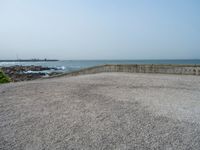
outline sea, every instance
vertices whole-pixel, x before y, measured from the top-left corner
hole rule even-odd
[[[32,65],[39,66],[49,67],[53,68],[57,68],[57,71],[68,72],[70,72],[85,68],[91,67],[99,65],[110,64],[200,64],[200,59],[192,59],[182,60],[178,59],[180,60],[68,60],[52,61],[34,62],[0,62],[0,67],[7,66],[12,66],[17,65],[28,66]],[[56,70],[51,70],[54,71]]]

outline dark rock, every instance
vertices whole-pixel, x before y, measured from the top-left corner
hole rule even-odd
[[[27,73],[27,71],[39,71],[52,70],[53,68],[38,66],[21,66],[15,65],[17,66],[3,67],[1,69],[6,75],[10,77],[13,82],[23,81],[32,80],[36,79],[41,78],[47,74],[45,73],[40,73],[42,72],[34,73]]]
[[[62,74],[62,72],[52,72],[47,75],[51,76],[55,76],[61,74]]]

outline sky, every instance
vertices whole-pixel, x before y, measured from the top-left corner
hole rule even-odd
[[[59,59],[63,60],[82,59],[200,59],[200,0],[0,0],[0,59],[16,59],[17,57],[21,59],[38,58]]]

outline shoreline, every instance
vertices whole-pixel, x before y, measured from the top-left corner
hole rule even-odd
[[[58,61],[60,60],[52,59],[19,59],[15,60],[0,60],[0,62],[49,62],[54,61]]]
[[[24,81],[37,79],[42,78],[52,78],[64,76],[74,76],[86,74],[92,74],[106,72],[120,72],[139,73],[143,73],[164,74],[169,74],[190,75],[195,75],[199,76],[200,74],[200,65],[189,65],[191,64],[186,65],[178,64],[180,65],[174,64],[161,64],[163,65],[157,64],[105,64],[107,65],[102,65],[85,68],[80,69],[75,71],[68,72],[64,72],[63,73],[62,68],[51,67],[35,66],[34,65],[28,66],[22,66],[18,65],[7,67],[0,67],[1,70],[9,77],[10,77],[13,82]]]
[[[0,67],[0,71],[1,69],[4,73],[6,75],[11,79],[11,82],[27,81],[32,80],[38,79],[55,75],[61,74],[62,72],[58,68],[38,66],[32,66],[34,65],[29,66],[25,66],[15,65],[16,66],[4,67]]]

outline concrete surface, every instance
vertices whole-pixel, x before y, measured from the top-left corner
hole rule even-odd
[[[149,74],[119,73],[99,73],[101,74],[86,75],[71,77],[63,77],[50,79],[0,85],[0,149],[6,150],[41,149],[132,149],[200,149],[200,77],[194,76]]]
[[[67,76],[74,76],[79,75],[90,74],[106,72],[120,72],[139,73],[145,73],[164,74],[170,74],[189,75],[200,75],[200,65],[196,65],[184,64],[183,65],[179,64],[107,64],[105,65],[95,66],[93,67],[85,68],[75,71],[67,73],[61,74],[62,75],[57,75],[54,77]],[[49,78],[53,78],[52,76]]]

